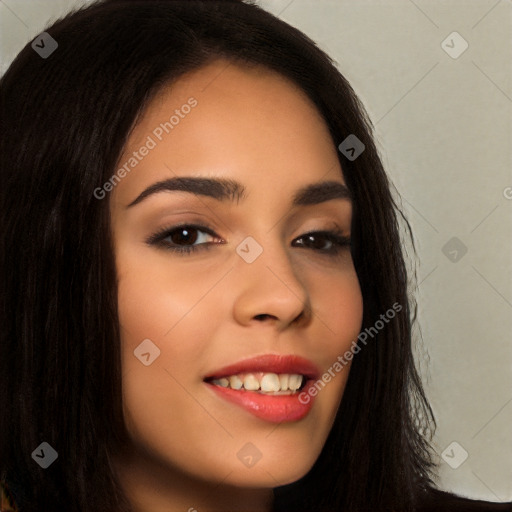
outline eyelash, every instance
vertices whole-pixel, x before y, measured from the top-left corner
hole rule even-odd
[[[159,246],[165,249],[181,255],[185,255],[193,253],[199,250],[208,250],[214,245],[222,244],[222,242],[213,242],[190,246],[173,246],[164,240],[174,233],[182,230],[203,232],[215,238],[219,238],[209,227],[201,225],[191,224],[184,224],[162,229],[150,236],[146,241],[147,244],[153,246]],[[331,249],[310,249],[316,252],[330,256],[338,256],[344,248],[349,247],[351,243],[350,237],[345,236],[341,231],[334,230],[334,231],[321,230],[317,231],[311,231],[304,234],[294,240],[305,238],[309,236],[322,236],[324,240],[333,244]],[[305,247],[302,243],[302,247],[309,248]]]

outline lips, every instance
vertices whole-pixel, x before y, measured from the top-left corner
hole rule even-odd
[[[319,374],[317,367],[310,361],[298,356],[286,356],[269,354],[241,361],[214,371],[204,378],[204,381],[216,396],[239,406],[260,419],[271,422],[284,422],[297,421],[305,417],[309,412],[313,404],[312,396],[306,395],[308,400],[301,399],[300,395],[305,392],[313,385]]]
[[[299,356],[289,356],[268,354],[259,356],[241,361],[224,367],[208,375],[205,379],[215,379],[241,373],[255,373],[259,372],[266,373],[299,374],[303,375],[309,379],[317,379],[320,372],[312,362]]]

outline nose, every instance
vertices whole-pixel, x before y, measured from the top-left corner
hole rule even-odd
[[[302,325],[308,323],[311,317],[311,309],[310,298],[306,287],[297,274],[284,247],[278,243],[270,245],[270,243],[263,246],[263,253],[253,263],[247,263],[241,259],[237,262],[236,276],[237,284],[237,291],[234,304],[234,318],[240,324],[246,326],[257,323],[266,322],[273,324],[280,332],[294,323]]]

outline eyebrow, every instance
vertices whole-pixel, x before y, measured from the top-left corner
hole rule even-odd
[[[219,201],[238,201],[246,198],[246,187],[235,180],[220,178],[190,177],[174,177],[154,183],[141,192],[126,208],[135,206],[150,196],[161,192],[180,191],[213,198]],[[335,199],[351,200],[350,192],[345,185],[337,181],[325,181],[311,184],[301,188],[293,195],[292,206],[301,206],[314,205]]]

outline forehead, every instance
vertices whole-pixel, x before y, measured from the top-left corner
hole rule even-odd
[[[139,193],[141,189],[155,181],[172,176],[221,176],[243,182],[248,190],[266,187],[268,192],[293,188],[323,179],[344,182],[335,147],[326,124],[316,107],[303,91],[280,74],[259,66],[243,66],[221,59],[184,76],[161,90],[148,105],[130,136],[118,164],[119,168],[134,158],[133,153],[146,146],[151,148],[136,163],[116,187],[114,193],[125,202]]]

